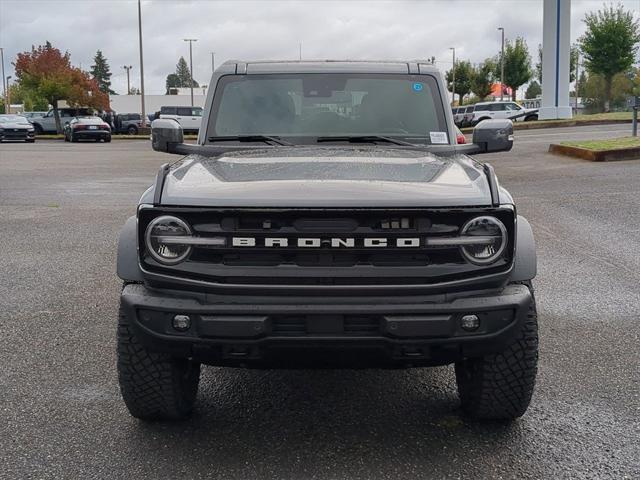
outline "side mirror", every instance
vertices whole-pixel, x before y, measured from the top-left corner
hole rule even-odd
[[[176,146],[182,144],[184,140],[183,130],[180,124],[174,119],[155,119],[151,125],[151,130],[152,148],[157,151],[168,153],[176,153]]]
[[[505,151],[511,150],[513,143],[513,124],[511,120],[505,119],[489,119],[484,120],[477,124],[473,131],[473,142],[479,149],[479,153],[485,153]]]

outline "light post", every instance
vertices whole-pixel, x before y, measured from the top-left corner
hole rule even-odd
[[[130,95],[130,71],[132,68],[132,66],[130,65],[128,66],[123,66],[122,68],[126,70],[127,78],[127,95]]]
[[[0,55],[2,67],[2,77],[3,95],[3,99],[6,100],[7,96],[7,88],[5,82],[5,75],[4,60],[3,49],[4,48],[0,47]],[[8,102],[6,102],[5,107],[5,113],[8,113]]]
[[[192,44],[198,40],[196,39],[184,39],[185,42],[189,42],[190,65],[190,88],[191,104],[192,108],[194,106],[194,102],[193,83],[194,83],[193,76],[193,71],[192,50]]]
[[[11,76],[7,76],[6,79],[6,100],[7,102],[5,107],[5,111],[7,114],[10,113],[10,88],[9,90]]]
[[[141,0],[138,0],[138,16],[139,38],[140,69],[140,83],[141,91],[140,89],[141,97],[141,127],[146,129],[147,122],[145,108],[145,93],[144,80],[143,57],[142,28],[141,13]]]
[[[211,52],[211,57],[212,73],[215,71],[215,52]]]
[[[302,42],[300,42],[299,45],[299,61],[303,60],[302,59]]]
[[[453,56],[452,78],[452,100],[451,105],[453,106],[455,102],[455,70],[456,66],[455,51],[455,47],[451,47],[448,49],[452,50]]]
[[[500,84],[501,82],[500,89],[500,100],[503,101],[504,85],[504,48],[505,42],[504,31],[504,27],[498,27],[497,30],[501,31],[501,71]]]

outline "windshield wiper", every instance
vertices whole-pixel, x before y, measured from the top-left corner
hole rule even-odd
[[[267,143],[271,142],[283,146],[293,146],[293,144],[280,139],[276,137],[264,135],[240,135],[236,136],[217,136],[209,137],[207,141],[214,142],[236,141],[241,142],[263,142]]]
[[[384,142],[399,145],[410,146],[415,147],[419,145],[385,136],[371,135],[362,135],[360,136],[325,136],[317,138],[317,143],[337,141],[335,142],[364,143],[369,143]]]

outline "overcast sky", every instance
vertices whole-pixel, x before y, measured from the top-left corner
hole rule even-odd
[[[478,62],[497,53],[501,36],[496,27],[505,26],[507,39],[522,35],[527,41],[534,61],[542,35],[542,0],[448,0],[380,1],[362,0],[286,1],[142,0],[145,67],[145,86],[148,94],[163,94],[166,75],[174,71],[178,59],[182,54],[188,61],[188,45],[182,38],[197,38],[194,48],[194,77],[199,83],[208,84],[211,71],[211,52],[215,51],[216,64],[229,59],[298,59],[300,41],[304,59],[331,58],[376,59],[381,58],[405,59],[436,57],[437,65],[444,70],[451,67],[451,47],[456,47],[457,58]],[[73,64],[88,70],[97,49],[102,50],[112,69],[112,88],[121,94],[126,92],[126,75],[121,65],[133,65],[131,86],[139,86],[139,67],[136,0],[0,0],[0,44],[4,49],[6,75],[13,75],[13,62],[17,53],[49,40],[56,47],[70,52]],[[604,4],[601,0],[572,0],[572,42],[584,32],[582,20],[586,11],[596,10]],[[640,0],[628,0],[620,3],[640,17]]]

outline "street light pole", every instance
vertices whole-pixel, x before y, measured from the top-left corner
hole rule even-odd
[[[127,66],[123,66],[122,68],[126,70],[127,76],[127,95],[130,95],[130,71],[132,67],[131,65]]]
[[[6,102],[5,111],[7,114],[10,113],[10,92],[9,88],[10,84],[10,80],[13,76],[7,76],[6,79]]]
[[[500,100],[503,101],[504,85],[504,48],[505,42],[504,31],[504,27],[497,27],[499,28],[497,29],[501,31],[501,71],[500,84],[501,82],[500,89]]]
[[[193,70],[192,49],[192,44],[198,40],[196,39],[184,39],[185,42],[189,42],[190,65],[190,88],[191,104],[192,108],[194,106],[194,102],[193,83],[194,83],[193,76]]]
[[[453,58],[452,77],[452,100],[451,105],[453,106],[455,102],[455,72],[456,66],[455,51],[455,47],[451,47],[448,49],[452,50],[453,54]]]
[[[141,127],[146,129],[147,123],[145,108],[145,94],[144,79],[143,56],[142,29],[141,12],[141,0],[138,0],[138,16],[139,38],[140,69],[141,75],[140,73],[141,101]]]
[[[7,88],[5,82],[5,75],[4,60],[3,49],[4,48],[0,47],[0,53],[2,68],[2,78],[3,94],[3,98],[6,102],[7,97]],[[8,102],[5,103],[5,113],[8,113]]]
[[[300,42],[299,45],[299,61],[303,60],[302,59],[302,42]]]
[[[211,52],[212,72],[212,74],[215,70],[215,52]]]

